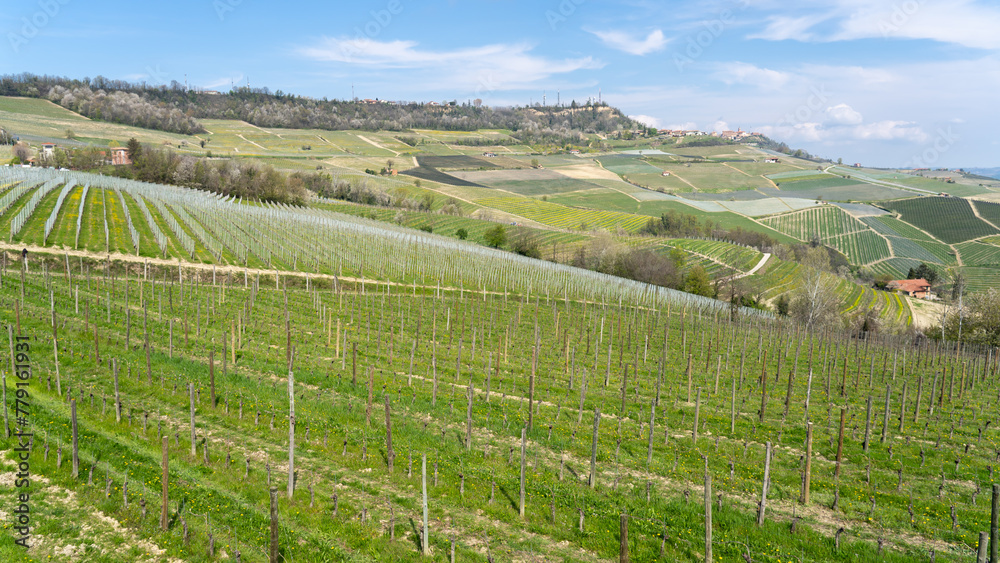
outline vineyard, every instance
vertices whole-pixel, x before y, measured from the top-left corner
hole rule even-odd
[[[997,391],[996,357],[944,351],[895,339],[867,341],[808,333],[761,318],[730,323],[728,314],[674,301],[652,309],[654,295],[640,293],[603,297],[592,288],[513,295],[490,283],[480,291],[433,285],[286,274],[278,278],[232,270],[69,259],[57,254],[21,262],[7,255],[0,298],[19,317],[6,319],[14,334],[31,337],[33,472],[40,477],[34,517],[43,522],[61,511],[100,511],[122,522],[128,558],[211,560],[223,557],[265,561],[273,541],[286,560],[419,560],[424,549],[435,559],[488,560],[608,560],[624,548],[633,560],[701,561],[706,543],[706,503],[712,506],[710,542],[716,558],[773,561],[926,560],[930,548],[938,561],[963,561],[989,522],[990,468],[997,437],[985,402]],[[47,533],[32,555],[42,559],[66,549],[58,537]],[[17,553],[8,534],[0,545],[7,559]],[[79,505],[56,503],[55,497],[68,489]],[[866,305],[863,290],[851,306]]]
[[[464,217],[319,200],[304,208],[247,201],[209,193],[65,171],[0,168],[0,295],[12,369],[4,374],[5,428],[0,495],[15,499],[17,428],[30,428],[32,547],[27,553],[14,544],[14,529],[0,537],[0,560],[191,561],[660,561],[849,562],[969,561],[991,524],[991,505],[1000,495],[994,471],[1000,436],[995,413],[1000,384],[999,351],[936,343],[922,337],[806,329],[768,313],[477,245],[496,223]],[[805,242],[814,236],[879,274],[927,262],[954,264],[950,247],[893,217],[856,217],[825,205],[761,219],[762,224]],[[635,232],[650,218],[513,196],[476,199],[476,203],[560,229],[506,228],[536,236],[544,254],[587,245],[592,229]],[[715,276],[749,270],[764,257],[759,251],[716,240],[631,238],[629,243],[677,247]],[[904,327],[913,321],[906,299],[829,275],[823,280],[846,319],[870,310]],[[801,287],[803,266],[771,256],[755,280],[766,300]],[[956,244],[966,266],[996,265],[1000,249],[980,241]],[[996,284],[995,269],[964,267],[970,290]],[[28,417],[17,414],[18,399],[28,402]],[[640,160],[611,160],[610,165],[633,166]]]
[[[611,211],[603,211],[594,209],[572,208],[535,199],[509,197],[477,198],[476,203],[561,229],[589,231],[595,229],[607,229],[613,231],[620,228],[630,232],[635,232],[648,223],[649,217],[635,215]]]
[[[867,230],[866,225],[847,213],[836,207],[828,206],[824,206],[762,219],[761,222],[779,231],[802,241],[809,241],[814,235],[823,240],[833,237]]]
[[[958,243],[985,236],[993,235],[1000,232],[976,216],[968,200],[950,197],[923,197],[897,201],[887,202],[886,207],[901,214],[903,220],[924,230],[945,243]]]
[[[996,266],[1000,267],[1000,247],[989,244],[985,244],[977,242],[969,242],[956,245],[956,249],[960,252],[964,264],[968,266]]]

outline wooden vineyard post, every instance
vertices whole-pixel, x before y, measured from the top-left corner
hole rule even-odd
[[[387,392],[384,397],[385,409],[386,430],[387,450],[387,464],[389,473],[392,474],[394,469],[394,462],[395,454],[392,443],[391,419],[390,414],[390,399]]]
[[[526,446],[526,428],[522,428],[521,437],[521,448],[520,471],[520,485],[519,516],[523,519],[525,515],[526,461],[525,463]]]
[[[730,430],[731,434],[735,434],[736,403],[736,387],[737,381],[735,376],[732,381],[731,411]]]
[[[620,546],[619,563],[629,563],[628,534],[628,515],[625,513],[621,513],[620,518]]]
[[[806,437],[805,460],[801,500],[802,505],[808,505],[810,500],[811,470],[812,447],[813,435],[813,423],[808,421],[806,428]]]
[[[277,489],[272,487],[269,491],[270,503],[270,542],[269,563],[279,563],[279,549],[278,526],[277,497]]]
[[[987,563],[987,546],[989,537],[988,532],[982,531],[979,534],[977,554],[977,563]]]
[[[652,459],[652,450],[654,433],[655,415],[655,409],[656,407],[655,400],[651,400],[651,413],[649,426],[649,430],[647,452],[647,468],[651,467]]]
[[[687,379],[687,401],[689,404],[692,400],[693,382],[692,366],[693,355],[689,353],[687,360],[687,365],[685,374]]]
[[[692,431],[692,435],[693,443],[697,445],[698,435],[698,430],[700,414],[701,390],[700,386],[697,389],[696,396],[694,422]]]
[[[534,371],[529,376],[528,410],[527,427],[530,431],[533,425],[534,403],[535,377]]]
[[[53,343],[54,362],[57,388],[57,394],[62,398],[58,351],[58,340],[56,318],[54,308],[51,313],[52,315]]]
[[[209,369],[210,391],[210,406],[214,409],[216,405],[215,373],[214,372],[214,350],[209,350]]]
[[[169,440],[169,436],[163,436],[162,439],[162,501],[160,521],[160,526],[162,531],[167,531],[168,525],[168,494],[169,474],[168,470],[169,458],[168,450]]]
[[[196,455],[196,441],[195,418],[195,396],[193,383],[188,384],[190,404],[190,429],[191,455],[193,459]]]
[[[712,546],[712,479],[708,467],[708,460],[705,456],[705,480],[704,497],[705,519],[705,563],[712,563],[713,559]]]
[[[843,443],[847,409],[846,407],[841,407],[837,449],[835,469],[835,479],[839,478],[841,468],[843,449]]]
[[[147,378],[147,385],[152,386],[151,363],[151,355],[149,334],[148,325],[148,308],[146,303],[144,302],[143,306],[144,312],[143,320],[144,330],[145,351]]]
[[[872,408],[872,398],[869,394],[867,398],[865,431],[863,445],[863,450],[866,454],[869,452]]]
[[[72,476],[74,479],[78,477],[79,473],[78,435],[77,414],[76,399],[70,399],[71,422],[72,436]]]
[[[761,497],[758,509],[757,524],[759,526],[763,525],[765,514],[769,483],[772,445],[770,441],[766,442],[765,463]]]
[[[601,416],[599,406],[595,410],[593,427],[592,444],[590,467],[589,487],[592,489],[596,487],[596,463],[599,425]]]
[[[990,540],[989,553],[990,561],[998,561],[998,542],[1000,542],[1000,530],[998,530],[998,516],[1000,516],[1000,484],[993,483],[992,488],[990,531]]]
[[[422,472],[422,514],[423,520],[421,542],[422,553],[425,557],[430,555],[428,532],[428,507],[427,484],[427,456],[423,453],[421,462]]]
[[[289,417],[289,455],[288,472],[287,495],[291,500],[294,492],[295,479],[294,475],[295,435],[295,410],[294,375],[293,371],[289,367],[288,378],[288,391],[290,412]]]
[[[467,389],[468,398],[467,411],[467,420],[465,442],[465,450],[471,450],[472,434],[472,419],[473,397],[474,397],[473,388],[470,380],[470,384]]]
[[[115,405],[116,422],[121,423],[121,404],[119,390],[119,382],[118,365],[116,360],[112,360],[112,367],[114,383]]]
[[[888,433],[890,413],[890,402],[891,394],[890,385],[886,384],[886,389],[885,402],[883,418],[883,425],[880,439],[880,443],[885,443]]]
[[[768,378],[766,374],[766,370],[762,370],[761,381],[761,404],[759,416],[759,422],[762,426],[763,422],[764,424],[767,402],[767,382]]]

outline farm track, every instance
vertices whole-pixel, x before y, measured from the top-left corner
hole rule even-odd
[[[387,148],[373,140],[369,138],[359,134],[355,135],[363,141],[377,148],[391,152],[398,157],[400,153],[397,151]]]

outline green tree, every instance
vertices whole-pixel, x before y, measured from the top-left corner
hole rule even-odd
[[[540,164],[538,159],[536,158],[532,158],[530,162],[531,167],[536,169],[540,167]]]
[[[775,308],[778,315],[786,317],[789,315],[790,306],[790,302],[788,296],[782,293],[778,298],[775,304]]]
[[[936,269],[925,263],[921,263],[918,267],[909,269],[907,279],[924,279],[933,286],[939,278],[939,274]]]
[[[133,137],[129,139],[127,146],[127,151],[129,159],[131,160],[133,164],[138,164],[138,163],[142,156],[142,144],[135,138]]]
[[[499,224],[487,230],[484,234],[484,242],[489,246],[495,248],[499,248],[505,244],[507,240],[506,230],[503,225],[499,225]]]
[[[695,265],[688,273],[685,279],[684,291],[695,294],[710,297],[713,295],[713,291],[710,279],[705,269],[700,265]]]
[[[456,232],[456,236],[460,239],[462,240],[466,240],[468,236],[468,231],[464,228],[459,228]]]

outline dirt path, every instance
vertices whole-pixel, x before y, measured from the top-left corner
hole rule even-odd
[[[728,163],[727,162],[723,162],[722,164],[727,167],[746,176],[750,177],[754,177],[754,176],[736,168],[732,166]]]
[[[270,150],[258,144],[257,143],[245,138],[242,134],[238,134],[237,136],[241,139],[248,143],[260,148],[260,149],[265,150]]]
[[[392,153],[396,156],[399,156],[400,152],[385,147],[371,139],[359,134],[355,135],[363,141],[376,147],[377,148],[388,151]]]
[[[986,219],[982,216],[973,201],[969,201],[969,204],[973,211],[976,217],[999,231],[1000,231],[1000,227]]]
[[[749,271],[743,274],[739,274],[732,279],[738,279],[749,276],[754,274],[763,267],[767,262],[772,255],[769,253],[765,253],[759,262]]]

